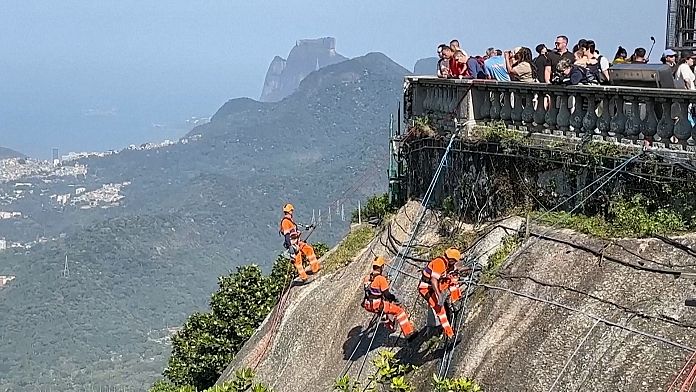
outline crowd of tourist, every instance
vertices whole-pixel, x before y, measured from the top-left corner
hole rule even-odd
[[[615,64],[644,64],[648,62],[646,48],[636,48],[630,58],[626,49],[620,46],[612,60],[599,53],[593,40],[581,39],[570,50],[568,36],[561,35],[556,38],[553,49],[548,49],[544,43],[535,46],[535,56],[529,47],[517,47],[508,51],[488,47],[484,55],[472,56],[462,49],[458,40],[453,40],[448,44],[440,44],[437,50],[439,58],[436,75],[441,78],[490,79],[501,81],[516,81],[532,83],[546,83],[572,85],[587,84],[611,84],[609,68]],[[677,52],[667,48],[662,55],[661,62],[671,67],[677,88],[696,90],[696,77],[694,70],[695,53],[688,54],[679,59]]]

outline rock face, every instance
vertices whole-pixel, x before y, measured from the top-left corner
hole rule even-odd
[[[414,66],[414,75],[435,75],[437,70],[437,66],[438,58],[436,57],[430,57],[428,58],[419,59]]]
[[[553,384],[560,391],[658,391],[671,383],[691,354],[690,349],[696,346],[696,315],[683,306],[683,299],[693,294],[692,281],[675,277],[665,270],[694,271],[693,258],[685,252],[656,239],[606,241],[592,238],[567,230],[551,230],[531,225],[531,240],[502,263],[498,280],[486,280],[493,288],[480,287],[467,304],[469,310],[460,329],[461,343],[456,346],[449,369],[449,377],[473,377],[489,392],[547,391]],[[386,230],[342,270],[322,276],[308,285],[291,289],[285,302],[268,317],[267,321],[247,343],[220,379],[226,380],[235,368],[252,367],[257,369],[259,379],[280,392],[331,391],[333,382],[344,373],[366,385],[375,368],[370,362],[379,350],[394,349],[400,361],[420,366],[405,379],[418,391],[431,390],[432,375],[437,372],[443,353],[442,344],[432,340],[427,329],[412,342],[390,339],[381,327],[368,351],[372,330],[365,332],[372,316],[359,306],[363,296],[361,280],[369,271],[370,260],[376,255],[393,256],[393,249],[384,246],[391,242]],[[400,270],[406,273],[392,278],[393,290],[410,313],[417,329],[424,328],[427,309],[415,292],[422,262],[415,260],[402,263]],[[510,218],[494,227],[466,254],[484,264],[505,236],[518,232],[522,223],[520,218]],[[396,241],[405,242],[419,204],[410,201],[388,224]],[[418,246],[427,248],[448,239],[439,236],[437,216],[428,213],[417,240]],[[693,248],[694,235],[675,239]],[[533,298],[540,298],[567,307],[541,302]],[[612,324],[597,321],[592,317],[600,317]],[[531,296],[526,298],[505,289]],[[367,355],[364,371],[359,371]]]
[[[277,102],[292,94],[298,87],[301,81],[312,72],[324,67],[346,60],[347,58],[337,53],[335,49],[335,38],[331,37],[308,39],[298,41],[289,54],[287,60],[277,56],[272,61],[267,72],[262,92],[260,98],[261,102]]]

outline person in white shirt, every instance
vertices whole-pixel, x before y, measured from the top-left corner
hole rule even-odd
[[[675,80],[679,86],[683,83],[684,88],[688,90],[696,90],[696,76],[693,71],[694,62],[696,57],[696,54],[691,54],[684,58],[678,68],[675,74]]]

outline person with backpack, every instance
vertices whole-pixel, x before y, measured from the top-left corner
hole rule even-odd
[[[596,49],[595,41],[591,40],[587,40],[582,48],[584,53],[588,58],[592,60],[596,60],[596,67],[593,67],[592,71],[596,74],[599,84],[609,84],[610,80],[609,73],[610,63],[608,59],[600,54]],[[591,62],[594,64],[594,61]]]

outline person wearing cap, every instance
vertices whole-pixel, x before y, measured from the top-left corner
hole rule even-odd
[[[280,224],[279,234],[284,237],[284,246],[287,250],[297,271],[299,277],[303,282],[307,281],[308,276],[303,265],[303,256],[309,262],[312,273],[315,274],[322,268],[316,256],[313,247],[306,242],[301,240],[301,232],[293,219],[294,207],[292,204],[288,203],[283,206],[283,217]],[[306,227],[308,230],[311,226]]]
[[[695,81],[696,83],[696,76],[693,71],[693,68],[696,57],[696,53],[692,52],[683,58],[680,65],[679,65],[675,74],[675,81],[677,86],[689,90],[696,90]]]
[[[368,312],[377,314],[382,313],[386,318],[385,325],[391,332],[395,332],[394,319],[398,322],[402,332],[407,339],[409,339],[415,336],[414,324],[409,320],[408,315],[402,307],[397,304],[398,300],[389,290],[390,286],[389,282],[383,274],[383,268],[386,262],[383,257],[377,256],[372,263],[372,272],[363,280],[363,285],[365,293],[362,307]]]
[[[427,302],[437,317],[446,337],[450,338],[454,336],[454,331],[448,319],[447,312],[445,305],[446,295],[449,290],[450,294],[450,299],[452,303],[461,298],[461,292],[459,291],[457,278],[458,272],[454,266],[461,258],[461,252],[455,248],[450,248],[445,251],[443,255],[436,258],[429,262],[422,272],[421,280],[418,287],[419,293]]]
[[[675,75],[678,67],[676,60],[676,56],[677,54],[674,50],[670,49],[666,49],[663,53],[661,59],[660,59],[662,63],[669,66],[672,70],[672,74]]]

